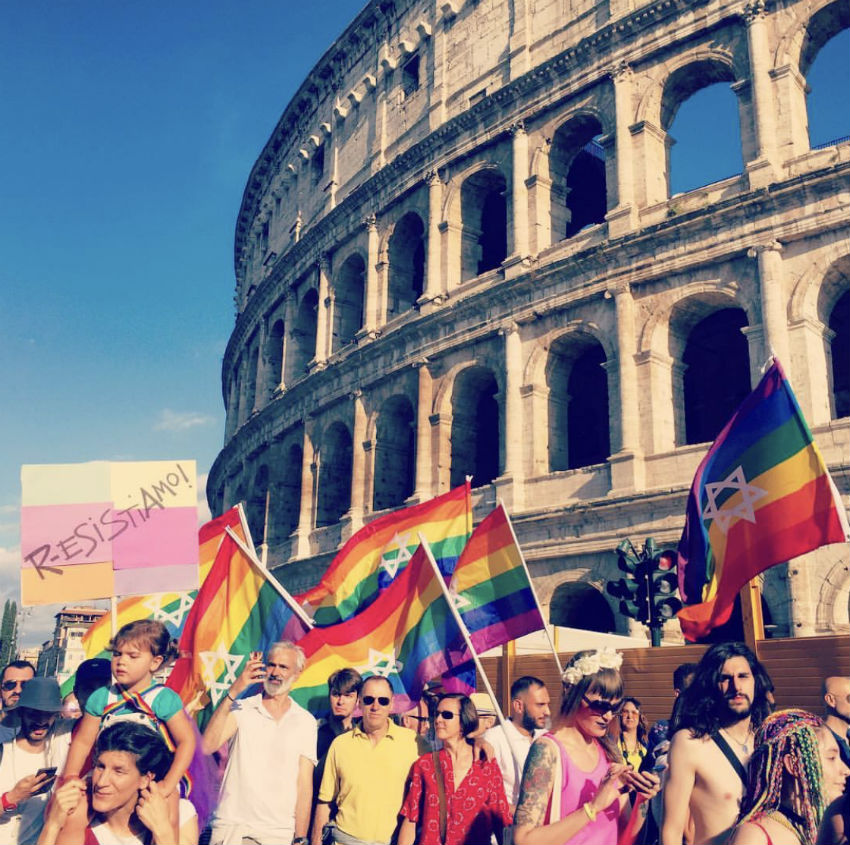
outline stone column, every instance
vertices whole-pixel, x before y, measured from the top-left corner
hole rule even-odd
[[[331,265],[328,253],[322,253],[319,258],[318,267],[318,299],[317,314],[316,347],[314,356],[317,364],[324,365],[330,352],[329,345],[331,334],[331,326],[332,314],[330,292],[330,281]]]
[[[528,136],[523,121],[519,121],[511,127],[512,141],[512,209],[513,255],[520,259],[525,257],[529,254],[528,221],[528,198],[526,182],[528,175]]]
[[[425,278],[425,289],[421,299],[426,302],[435,300],[440,301],[445,289],[442,276],[442,238],[440,230],[440,223],[443,193],[443,183],[436,170],[431,170],[426,177],[426,183],[428,187],[428,208],[429,212],[427,242],[427,262]]]
[[[526,182],[530,209],[529,230],[529,247],[531,254],[535,255],[550,246],[552,242],[551,211],[550,207],[552,186],[549,167],[549,156],[551,148],[551,141],[546,139],[538,150],[536,173],[530,175]]]
[[[644,468],[639,443],[639,405],[637,385],[637,374],[634,357],[636,351],[634,301],[629,285],[624,283],[609,288],[605,295],[614,299],[616,319],[617,345],[617,369],[619,408],[620,448],[609,460],[612,474],[612,488],[616,490],[635,490],[644,488]]]
[[[511,324],[501,331],[505,340],[505,377],[504,422],[505,464],[502,478],[511,488],[506,491],[498,479],[496,483],[498,495],[514,508],[521,507],[524,478],[523,453],[524,434],[522,397],[520,391],[522,383],[522,344],[517,324]]]
[[[283,390],[287,387],[288,363],[288,356],[290,352],[290,337],[294,327],[295,317],[295,294],[291,289],[285,294],[284,315],[284,330],[282,339],[281,364],[279,389]]]
[[[418,392],[416,418],[416,447],[415,490],[412,498],[420,502],[431,498],[433,494],[432,449],[432,436],[430,417],[431,412],[433,381],[431,373],[426,360],[414,363],[418,377]]]
[[[757,157],[755,161],[745,163],[751,188],[763,187],[776,180],[776,121],[770,76],[770,50],[768,42],[765,0],[753,0],[745,6],[743,15],[747,30],[751,84],[751,97]]]
[[[351,502],[348,514],[352,533],[362,526],[366,491],[365,486],[366,466],[365,468],[366,452],[363,445],[366,439],[367,417],[362,392],[358,390],[352,394],[353,404],[352,455]]]
[[[267,339],[268,329],[267,320],[265,317],[260,323],[257,335],[257,355],[255,379],[255,387],[254,406],[251,411],[260,409],[266,405],[270,394],[267,383],[268,373],[267,348]]]
[[[367,234],[367,261],[365,287],[365,308],[363,328],[368,334],[374,335],[378,325],[378,305],[380,297],[378,272],[379,252],[379,238],[375,215],[369,215],[364,221]]]
[[[313,445],[313,425],[307,420],[304,427],[304,435],[301,474],[300,509],[298,526],[292,536],[291,553],[292,558],[302,558],[307,557],[311,554],[310,541],[310,534],[313,528],[314,518],[315,482],[318,468],[315,459],[315,453]]]
[[[632,99],[633,91],[633,72],[628,64],[622,62],[609,70],[614,88],[615,110],[615,144],[617,187],[617,205],[606,216],[609,226],[609,233],[613,238],[633,230],[637,225],[637,211],[635,203],[634,185],[635,177],[633,162],[633,146],[631,126],[633,107]]]
[[[777,240],[769,243],[756,245],[748,250],[748,257],[757,259],[764,339],[764,359],[774,353],[789,374],[791,365],[786,311],[787,299],[784,293],[783,277],[782,246]]]

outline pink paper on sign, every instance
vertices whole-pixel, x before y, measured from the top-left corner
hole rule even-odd
[[[103,562],[112,560],[111,527],[108,523],[111,502],[92,503],[27,506],[21,508],[21,546],[22,564],[24,568],[36,566],[63,566]]]
[[[198,588],[198,565],[190,566],[157,566],[142,568],[134,568],[114,571],[115,590],[117,594],[124,595],[188,591]]]
[[[199,552],[197,536],[197,517],[196,508],[151,509],[145,522],[139,511],[133,511],[135,526],[127,528],[113,540],[113,560],[116,571],[144,567],[193,565],[195,569],[195,582],[188,587],[168,588],[173,590],[198,589],[197,573]]]

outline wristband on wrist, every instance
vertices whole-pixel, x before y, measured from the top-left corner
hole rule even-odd
[[[8,798],[8,792],[1,794],[0,797],[0,802],[2,803],[3,811],[6,812],[11,812],[17,809],[18,804],[11,802]]]
[[[591,806],[590,802],[586,802],[583,806],[583,809],[588,818],[593,823],[596,819],[598,811]]]
[[[226,693],[226,697],[235,703],[236,699],[231,695],[229,691]]]

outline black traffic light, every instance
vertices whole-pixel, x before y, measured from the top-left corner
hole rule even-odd
[[[648,587],[647,569],[644,561],[638,555],[630,541],[626,540],[617,546],[618,567],[626,575],[619,580],[607,582],[606,589],[610,596],[621,599],[619,606],[620,612],[624,615],[644,623],[648,623],[650,606]]]
[[[678,589],[677,564],[677,555],[675,551],[669,550],[664,550],[653,555],[649,562],[651,567],[650,578],[650,594],[654,620],[661,624],[673,618],[682,607],[682,603],[675,595]]]

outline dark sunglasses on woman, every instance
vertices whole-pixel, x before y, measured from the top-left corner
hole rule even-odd
[[[591,711],[598,715],[605,716],[609,711],[614,715],[618,715],[623,707],[623,701],[613,703],[605,699],[591,700],[586,695],[582,695],[583,700]]]

